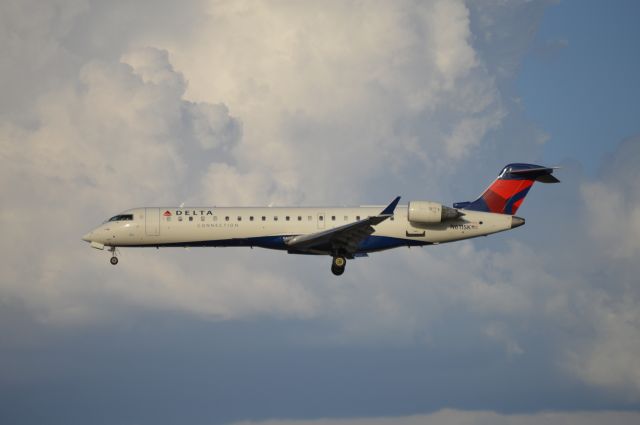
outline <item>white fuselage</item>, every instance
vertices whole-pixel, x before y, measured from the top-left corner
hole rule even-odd
[[[297,207],[293,208],[271,207],[170,207],[136,208],[121,213],[128,219],[107,221],[82,238],[96,247],[121,247],[204,246],[251,246],[287,250],[292,253],[298,253],[288,247],[285,241],[292,236],[315,233],[345,225],[380,213],[380,206],[362,207]],[[470,211],[465,211],[463,217],[438,223],[423,224],[408,221],[407,206],[398,206],[391,218],[375,226],[375,231],[360,243],[357,254],[363,254],[403,246],[415,246],[442,243],[482,236],[514,228],[512,215]]]

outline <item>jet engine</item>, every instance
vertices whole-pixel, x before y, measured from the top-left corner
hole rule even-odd
[[[425,201],[410,201],[408,208],[408,219],[410,222],[423,223],[439,223],[448,220],[452,220],[462,216],[465,214],[454,208],[448,207],[438,203]]]

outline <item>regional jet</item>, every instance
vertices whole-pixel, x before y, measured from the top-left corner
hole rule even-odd
[[[400,195],[383,208],[370,206],[350,207],[148,207],[130,209],[114,216],[81,238],[97,249],[110,251],[112,265],[118,264],[117,247],[258,247],[285,251],[290,254],[327,255],[332,256],[331,271],[338,276],[344,272],[347,260],[367,256],[371,253],[399,247],[433,245],[483,236],[512,229],[523,225],[526,220],[515,215],[534,182],[551,183],[560,182],[552,174],[555,169],[531,164],[513,163],[504,167],[494,182],[475,201],[454,203],[452,207],[429,201],[412,201],[403,206],[399,206]]]

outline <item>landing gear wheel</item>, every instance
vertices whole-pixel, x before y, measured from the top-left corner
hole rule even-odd
[[[346,260],[344,257],[338,256],[333,258],[332,264],[331,266],[331,270],[334,275],[338,276],[343,274],[346,266]]]
[[[108,250],[112,253],[112,257],[110,259],[110,263],[115,266],[116,265],[118,264],[118,259],[116,255],[116,248],[115,246],[111,246]]]

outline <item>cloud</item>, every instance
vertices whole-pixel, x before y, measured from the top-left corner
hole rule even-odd
[[[275,201],[330,202],[352,198],[378,178],[381,170],[390,170],[398,175],[416,159],[431,170],[446,172],[445,163],[466,158],[477,148],[483,136],[498,126],[505,113],[493,79],[472,47],[468,11],[463,2],[435,1],[416,4],[409,2],[381,2],[366,8],[356,4],[334,3],[331,8],[285,2],[267,7],[256,2],[210,3],[210,24],[198,27],[191,38],[168,46],[176,66],[189,76],[188,97],[212,102],[212,96],[223,99],[244,121],[244,139],[234,156],[242,171],[250,170],[271,176],[274,186],[285,190]]]
[[[192,117],[192,130],[195,138],[203,149],[210,149],[220,147],[231,147],[238,143],[241,137],[241,124],[237,119],[230,117],[228,108],[223,104],[218,104],[196,103],[190,102],[185,105],[186,113]]]
[[[83,0],[55,0],[44,3],[31,0],[7,0],[0,3],[0,14],[3,18],[0,24],[0,48],[4,57],[0,67],[0,90],[3,94],[3,99],[0,103],[0,118],[9,117],[17,119],[22,117],[21,110],[31,108],[33,99],[45,91],[53,89],[66,81],[66,73],[73,69],[76,64],[76,57],[64,47],[63,40],[69,35],[80,16],[88,10],[88,3]]]
[[[79,241],[80,235],[111,214],[134,206],[190,203],[221,205],[360,203],[384,202],[401,188],[410,198],[443,199],[479,190],[507,159],[541,157],[540,131],[525,119],[509,88],[545,5],[531,2],[467,4],[461,1],[343,3],[320,4],[232,2],[191,2],[179,7],[159,3],[150,22],[144,22],[145,2],[60,2],[50,5],[4,3],[0,42],[11,58],[0,69],[0,81],[7,94],[0,103],[0,187],[4,196],[0,212],[1,298],[16,299],[40,322],[62,326],[92,326],[140,311],[177,312],[211,320],[257,320],[264,317],[288,318],[325,326],[299,336],[305,343],[328,346],[412,346],[468,354],[482,366],[482,350],[497,349],[500,363],[519,365],[535,357],[532,373],[565,374],[627,400],[640,394],[636,259],[640,247],[637,138],[626,141],[607,162],[601,175],[591,180],[567,166],[561,185],[534,189],[524,210],[531,218],[525,228],[490,239],[422,249],[398,250],[350,262],[341,281],[329,276],[328,259],[303,258],[255,250],[123,250],[119,267],[108,266],[107,258]],[[445,411],[427,418],[461,420],[501,420],[524,424],[529,418],[484,413],[471,419],[465,413]],[[31,22],[25,17],[26,9],[38,10]],[[577,413],[566,421],[595,418]]]
[[[153,284],[159,277],[141,264],[125,273],[138,285],[111,286],[106,278],[90,279],[93,259],[75,268],[66,258],[82,256],[76,237],[105,216],[137,205],[195,203],[255,205],[346,201],[376,193],[360,190],[393,169],[397,176],[418,157],[435,168],[465,159],[486,133],[497,126],[504,115],[496,86],[470,43],[469,15],[464,3],[435,1],[417,5],[407,2],[381,3],[373,9],[338,2],[330,8],[302,7],[289,2],[267,7],[258,3],[207,3],[210,13],[202,16],[192,30],[171,38],[151,25],[147,31],[126,27],[134,22],[125,20],[119,34],[128,34],[127,44],[117,35],[110,44],[121,51],[102,50],[106,29],[101,22],[87,26],[101,10],[96,4],[59,3],[62,12],[50,14],[51,25],[63,28],[43,35],[58,40],[59,49],[74,59],[74,67],[60,70],[61,80],[34,93],[33,108],[23,109],[28,119],[4,119],[1,124],[4,192],[11,201],[3,209],[3,226],[18,222],[1,247],[10,265],[4,289],[33,305],[45,317],[82,321],[109,311],[95,305],[106,292],[111,302],[139,303],[147,307],[179,309],[221,318],[279,311],[308,315],[334,295],[310,290],[301,270],[270,276],[269,267],[242,275],[232,271],[243,266],[240,258],[226,251],[220,259],[230,266],[218,272],[219,281],[238,282],[235,295],[220,298],[207,309],[200,301],[224,290],[220,285],[209,286],[205,267],[188,267],[197,284],[189,289],[168,283],[160,288]],[[265,306],[253,305],[241,288],[245,281],[261,282],[275,294],[282,294],[281,281],[291,293],[301,293],[292,304],[282,303],[264,293],[258,298]],[[91,49],[71,42],[65,37],[84,30],[87,43],[97,43],[94,52],[108,52],[102,57],[90,57]],[[35,212],[45,203],[48,219],[58,225],[33,231],[39,220]],[[169,261],[164,274],[176,278],[184,267]],[[122,15],[129,7],[117,2],[105,17]],[[147,286],[159,291],[145,301],[141,295]],[[85,291],[87,278],[95,282],[90,291]],[[19,250],[7,241],[20,240]],[[21,37],[28,29],[15,29]],[[42,194],[33,198],[33,188]]]
[[[595,262],[598,273],[583,278],[591,287],[582,302],[589,312],[590,337],[582,340],[571,353],[570,359],[574,369],[589,383],[616,389],[631,399],[637,400],[640,395],[640,363],[638,359],[640,335],[640,290],[637,285],[640,268],[636,260],[640,251],[640,191],[637,183],[640,176],[636,163],[640,158],[640,144],[637,136],[626,140],[618,146],[611,156],[603,161],[601,175],[596,181],[584,183],[581,190],[585,214],[585,230],[589,235],[589,242],[597,254],[590,260]],[[594,273],[593,269],[588,267],[587,272]]]
[[[79,69],[76,79],[44,93],[36,100],[31,125],[5,119],[0,127],[3,166],[1,171],[3,192],[7,201],[2,208],[2,221],[8,232],[1,245],[8,266],[3,277],[3,290],[24,299],[45,317],[69,318],[74,321],[91,319],[92,312],[101,317],[104,309],[96,306],[99,296],[110,296],[96,286],[86,291],[85,281],[90,280],[90,262],[77,267],[77,250],[83,248],[76,243],[78,232],[95,225],[106,214],[140,204],[151,204],[169,200],[175,203],[174,195],[167,197],[167,193],[193,193],[201,190],[198,181],[213,161],[220,160],[241,141],[242,125],[224,105],[188,101],[183,98],[186,87],[185,78],[170,65],[167,52],[154,48],[141,48],[127,51],[120,61],[91,60]],[[45,204],[46,211],[47,224],[43,223],[40,212]],[[195,158],[187,165],[187,157]]]
[[[552,412],[523,415],[511,414],[503,414],[487,411],[463,411],[451,409],[445,409],[431,414],[400,417],[341,419],[295,420],[274,420],[251,422],[236,422],[235,425],[362,425],[366,424],[379,425],[428,425],[432,424],[445,425],[533,425],[554,424],[560,424],[564,425],[579,424],[583,425],[608,423],[625,424],[635,424],[640,418],[640,413],[619,411],[589,412]]]
[[[638,183],[640,179],[640,173],[636,165],[640,158],[640,138],[636,136],[626,140],[618,147],[610,158],[606,158],[602,164],[602,175],[601,180],[582,186],[582,194],[586,208],[589,230],[593,239],[598,241],[603,248],[603,255],[611,258],[630,259],[636,258],[640,252],[640,191]]]

